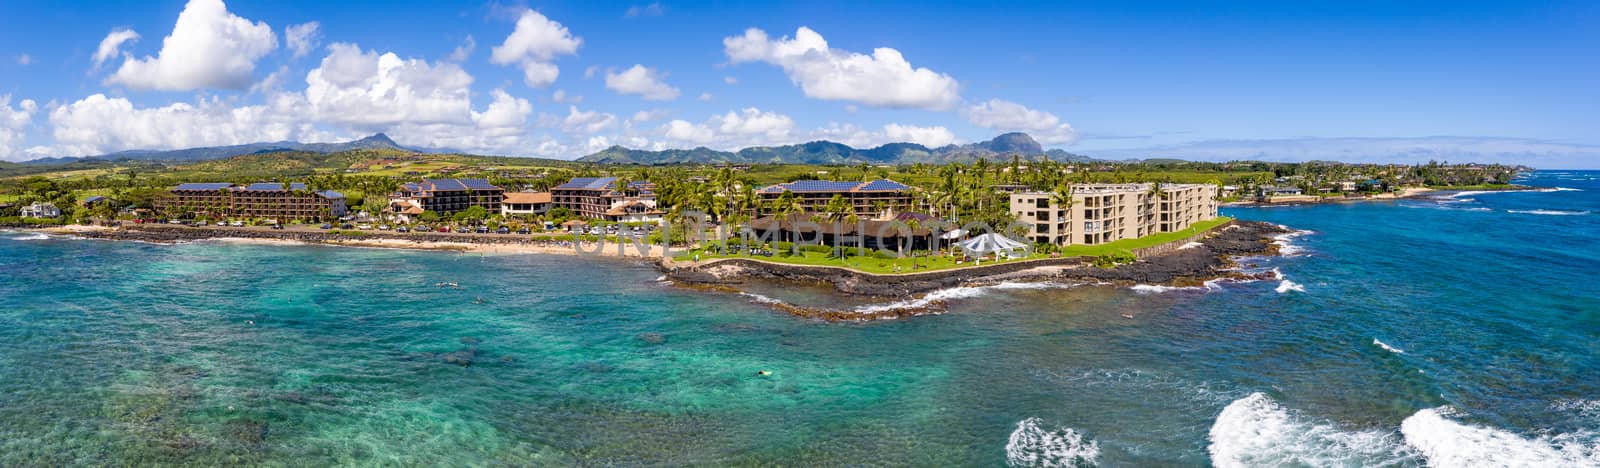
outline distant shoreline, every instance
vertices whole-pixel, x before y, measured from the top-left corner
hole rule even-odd
[[[1408,188],[1398,194],[1390,193],[1357,197],[1323,197],[1312,195],[1306,195],[1287,197],[1278,201],[1262,201],[1250,200],[1230,202],[1221,205],[1225,207],[1282,206],[1309,204],[1338,203],[1351,203],[1423,198],[1438,193],[1473,192],[1505,192],[1536,191],[1542,188],[1522,185],[1511,185],[1504,187],[1477,187],[1443,188],[1418,187]]]
[[[605,242],[605,248],[597,252],[595,242],[580,242],[575,249],[572,242],[510,234],[400,233],[389,231],[353,231],[360,234],[353,235],[340,231],[277,230],[251,227],[198,227],[162,225],[156,224],[113,227],[76,225],[42,227],[38,226],[18,227],[25,230],[94,239],[140,241],[165,244],[200,241],[277,245],[318,245],[495,254],[532,254],[579,255],[578,248],[583,250],[582,254],[609,257],[644,258],[630,245],[619,254],[615,242]],[[661,248],[655,244],[650,252],[658,256]]]

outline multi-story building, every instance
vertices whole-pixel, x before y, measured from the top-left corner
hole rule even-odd
[[[396,213],[430,211],[443,215],[465,210],[474,206],[482,207],[489,213],[500,213],[505,190],[491,184],[485,179],[424,179],[420,182],[402,184],[399,191],[390,196],[390,210]]]
[[[553,207],[567,208],[579,217],[595,219],[609,219],[617,215],[611,214],[614,208],[627,203],[632,206],[647,205],[650,209],[655,207],[655,185],[648,182],[630,182],[626,190],[618,191],[615,186],[616,177],[580,177],[551,189]]]
[[[170,216],[187,216],[202,215],[216,217],[287,220],[324,220],[343,216],[346,212],[345,197],[337,191],[310,191],[304,184],[258,183],[241,186],[228,183],[184,183],[169,191],[172,196],[156,199],[155,204],[156,209]]]
[[[1071,206],[1063,207],[1057,201],[1057,194],[1041,192],[1023,192],[1010,194],[1010,212],[1020,222],[1030,226],[1029,237],[1036,242],[1063,245],[1077,244],[1094,245],[1160,233],[1182,231],[1197,222],[1217,218],[1217,186],[1208,184],[1162,184],[1157,192],[1152,184],[1094,184],[1073,186]]]
[[[857,216],[864,219],[886,218],[913,208],[912,187],[886,179],[864,182],[849,182],[805,180],[773,185],[759,189],[758,193],[765,203],[761,208],[762,215],[771,215],[776,213],[769,201],[780,199],[785,192],[790,192],[799,203],[803,211],[814,212],[823,212],[835,195],[842,196]]]

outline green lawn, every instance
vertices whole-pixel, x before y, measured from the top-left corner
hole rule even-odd
[[[883,274],[896,273],[895,266],[899,265],[901,273],[941,270],[974,265],[969,261],[958,265],[959,256],[955,255],[916,258],[917,269],[912,270],[912,260],[908,258],[893,260],[869,256],[851,256],[843,259],[833,258],[824,253],[803,251],[798,255],[786,255],[780,253],[770,257],[755,257],[744,254],[726,255],[715,255],[697,249],[674,257],[679,261],[691,261],[697,253],[700,260],[724,258],[745,258],[789,264],[817,266],[845,267],[869,273]],[[1062,248],[1061,257],[1096,257],[1120,251],[1131,251],[1177,241],[1214,228],[1232,219],[1220,216],[1216,219],[1198,223],[1184,231],[1158,234],[1136,239],[1129,239],[1098,245],[1073,245]],[[1025,259],[1014,259],[1004,261],[1009,262],[1051,258],[1048,254],[1037,253]],[[855,249],[848,249],[853,253]]]

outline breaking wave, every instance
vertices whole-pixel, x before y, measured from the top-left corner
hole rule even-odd
[[[1210,444],[1208,450],[1215,465],[1222,467],[1267,466],[1369,466],[1395,463],[1411,457],[1391,431],[1358,431],[1341,429],[1329,423],[1307,419],[1291,412],[1261,393],[1254,393],[1227,405],[1218,416],[1209,433]]]
[[[951,300],[971,298],[981,296],[995,290],[1031,290],[1069,288],[1075,285],[1046,282],[1003,282],[998,284],[983,286],[963,286],[937,290],[927,293],[920,297],[883,304],[862,306],[855,308],[856,312],[871,314],[901,309],[910,309],[927,307],[934,304]]]
[[[1051,430],[1041,427],[1042,421],[1038,418],[1029,418],[1017,423],[1016,429],[1012,432],[1005,447],[1008,464],[1012,466],[1045,467],[1058,467],[1094,465],[1099,455],[1098,442],[1087,439],[1074,429],[1063,427]]]
[[[1402,422],[1400,431],[1409,447],[1426,458],[1431,466],[1600,466],[1600,439],[1593,433],[1584,432],[1527,438],[1499,429],[1465,424],[1448,418],[1454,412],[1448,407],[1421,410]]]
[[[1304,286],[1287,279],[1283,279],[1275,289],[1276,293],[1285,294],[1291,292],[1305,292]]]
[[[1296,230],[1291,232],[1273,236],[1274,243],[1278,245],[1280,254],[1285,257],[1296,256],[1305,250],[1301,247],[1294,244],[1292,240],[1305,235],[1313,234],[1315,231],[1303,230]],[[1287,226],[1279,226],[1287,229]]]
[[[11,240],[21,241],[42,240],[50,239],[50,236],[42,233],[20,233],[19,231],[20,236],[8,238]]]
[[[1373,344],[1378,347],[1386,351],[1397,354],[1403,354],[1406,352],[1402,350],[1389,345],[1375,338],[1373,340]]]
[[[1536,209],[1532,210],[1508,210],[1509,213],[1528,214],[1540,215],[1563,216],[1569,216],[1586,215],[1590,213],[1589,211],[1571,211],[1555,210]]]
[[[1600,435],[1588,431],[1527,437],[1496,428],[1472,425],[1452,419],[1457,414],[1448,407],[1421,410],[1406,418],[1397,430],[1363,430],[1345,429],[1328,422],[1311,419],[1285,408],[1262,393],[1254,393],[1227,405],[1218,416],[1210,431],[1209,452],[1215,465],[1224,467],[1300,465],[1321,466],[1377,466],[1422,464],[1446,467],[1469,466],[1600,466]]]

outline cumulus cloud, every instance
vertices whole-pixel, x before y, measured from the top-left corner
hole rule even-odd
[[[0,95],[0,158],[9,160],[22,159],[22,154],[18,152],[25,137],[25,132],[32,122],[32,115],[38,110],[35,101],[25,99],[19,102],[15,108],[12,107],[10,95]]]
[[[136,41],[140,38],[139,34],[131,29],[123,28],[118,28],[110,32],[100,43],[92,57],[93,63],[95,68],[99,67],[108,60],[115,57],[120,51],[122,45]]]
[[[563,89],[556,89],[551,96],[551,100],[557,103],[570,103],[575,104],[583,102],[584,97],[580,95],[572,95],[568,93]]]
[[[738,84],[738,79],[733,76],[725,76],[723,79],[724,83],[730,85],[734,85]]]
[[[962,110],[962,114],[969,122],[982,127],[1008,132],[1015,131],[1025,132],[1040,142],[1046,144],[1059,144],[1068,143],[1076,139],[1076,133],[1070,125],[1062,122],[1053,114],[1028,108],[1016,103],[999,99],[991,100],[966,107]]]
[[[1282,162],[1325,160],[1359,163],[1394,163],[1411,164],[1435,161],[1524,164],[1542,168],[1592,168],[1600,158],[1600,146],[1526,138],[1436,136],[1432,137],[1355,138],[1343,137],[1249,140],[1211,140],[1152,147],[1090,151],[1091,156],[1116,159],[1141,158],[1169,158],[1211,161],[1252,160]]]
[[[617,122],[616,115],[595,111],[581,111],[575,106],[569,106],[569,113],[560,123],[562,129],[565,133],[580,135],[590,135],[614,128]]]
[[[16,64],[23,66],[28,66],[32,64],[34,60],[30,54],[24,53],[18,56],[16,60]]]
[[[755,28],[747,29],[743,35],[724,38],[725,53],[732,63],[763,62],[780,67],[796,85],[800,86],[806,96],[819,99],[853,101],[877,107],[947,110],[959,101],[959,84],[951,76],[925,68],[914,68],[897,49],[884,47],[876,49],[869,55],[831,48],[821,35],[806,27],[800,27],[793,38],[770,39],[765,31]]]
[[[795,122],[789,116],[752,107],[713,116],[703,123],[696,124],[683,120],[673,120],[661,126],[657,132],[672,144],[691,146],[707,146],[720,149],[736,149],[751,146],[766,146],[793,143],[796,138],[793,133]]]
[[[402,123],[426,124],[437,123],[468,123],[471,119],[470,88],[473,78],[458,65],[450,62],[431,63],[420,59],[402,59],[392,52],[364,51],[355,44],[336,43],[329,46],[329,54],[321,61],[320,66],[307,74],[305,97],[314,115],[318,120],[371,128]]]
[[[222,0],[191,0],[178,17],[172,33],[164,39],[162,48],[157,56],[140,59],[130,58],[106,81],[142,90],[182,91],[209,88],[244,89],[251,85],[256,60],[277,48],[277,40],[272,28],[263,22],[252,22],[228,12]],[[112,36],[108,36],[96,54],[98,58]]]
[[[628,120],[631,123],[643,123],[658,120],[665,117],[671,113],[669,111],[661,109],[654,109],[650,110],[644,110],[638,111],[631,116]]]
[[[708,102],[714,100],[714,95],[708,92],[702,92],[698,97],[698,101]]]
[[[633,66],[620,72],[606,72],[605,77],[606,88],[621,94],[637,95],[647,100],[667,101],[677,98],[680,93],[679,89],[671,86],[664,82],[665,75],[653,69],[645,67],[639,64]]]
[[[910,142],[933,148],[952,144],[958,141],[954,134],[946,128],[941,126],[931,126],[925,127],[892,123],[884,126],[884,133],[887,139],[892,142]]]
[[[526,148],[532,143],[527,135],[528,117],[533,111],[532,105],[525,99],[514,97],[502,89],[496,89],[491,92],[492,101],[483,112],[473,111],[470,116],[471,124],[438,123],[426,124],[402,123],[393,129],[394,136],[403,144],[434,148],[445,148],[481,154],[526,154]]]
[[[531,87],[542,88],[554,82],[559,75],[559,68],[552,62],[557,56],[575,54],[582,42],[581,38],[573,36],[566,27],[533,10],[524,10],[516,23],[515,29],[502,44],[493,48],[490,60],[494,64],[519,66],[523,71],[526,84]]]
[[[476,42],[474,37],[469,34],[465,38],[461,45],[455,48],[446,60],[459,63],[464,62],[472,54],[476,47]]]
[[[138,108],[125,98],[112,98],[99,93],[56,108],[50,114],[57,155],[92,155],[127,149],[165,149],[242,144],[255,142],[291,140],[315,141],[318,134],[312,125],[298,119],[295,99],[274,99],[263,105],[232,107],[216,97],[200,98],[193,104],[181,102],[154,108]]]
[[[925,127],[893,123],[885,125],[880,131],[873,131],[851,124],[832,122],[826,126],[813,130],[809,135],[808,140],[826,140],[845,144],[857,148],[870,148],[889,143],[907,142],[920,144],[932,148],[960,142],[951,131],[941,126],[933,126]]]
[[[299,58],[308,54],[319,45],[321,39],[320,24],[317,20],[302,24],[289,26],[285,30],[285,39],[288,47],[291,51],[294,58]]]

